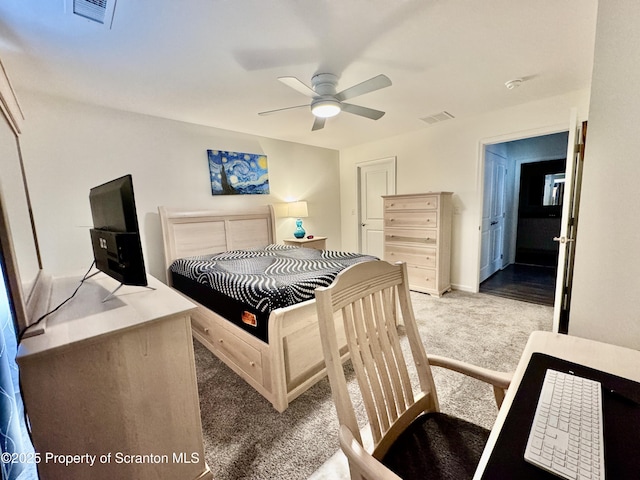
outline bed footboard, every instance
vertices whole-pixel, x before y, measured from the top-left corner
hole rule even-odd
[[[285,411],[290,402],[323,378],[326,374],[316,315],[315,300],[310,300],[301,304],[273,311],[269,319],[269,344],[254,337],[200,304],[192,316],[193,336],[269,401],[279,413]],[[341,322],[335,326],[342,332]],[[346,348],[343,362],[347,357]],[[343,335],[343,345],[347,344]]]

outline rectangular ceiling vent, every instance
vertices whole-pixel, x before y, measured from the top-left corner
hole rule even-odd
[[[67,0],[66,4],[67,8],[67,11],[84,18],[99,23],[111,29],[115,8],[116,0]]]
[[[430,125],[443,121],[455,118],[453,115],[445,111],[439,113],[431,115],[421,118],[421,120]]]

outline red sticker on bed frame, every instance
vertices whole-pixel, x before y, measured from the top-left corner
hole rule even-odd
[[[242,319],[243,323],[256,327],[257,325],[257,319],[256,315],[252,313],[247,311],[243,311],[242,315]]]

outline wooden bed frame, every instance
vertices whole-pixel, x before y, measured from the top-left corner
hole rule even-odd
[[[280,412],[285,410],[290,402],[324,377],[326,373],[317,322],[315,300],[309,300],[296,305],[275,310],[270,314],[268,329],[268,344],[262,341],[195,301],[198,307],[191,317],[193,336],[267,399]],[[172,285],[168,268],[174,260],[184,257],[265,246],[275,242],[274,212],[271,204],[241,211],[208,210],[204,211],[186,211],[159,207],[164,244],[165,262],[167,269],[167,284]],[[343,361],[348,358],[346,347],[341,350],[344,354]],[[341,320],[336,328],[343,333]],[[347,345],[342,333],[342,346]]]

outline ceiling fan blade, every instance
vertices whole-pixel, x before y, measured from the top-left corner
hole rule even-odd
[[[315,131],[323,128],[325,124],[326,119],[324,118],[319,117],[315,117],[314,123],[312,129],[312,131]]]
[[[303,107],[309,108],[309,104],[303,104],[305,105],[300,105],[282,108],[280,109],[271,110],[269,111],[259,112],[258,115],[262,116],[269,115],[275,113],[277,113],[283,111],[295,109]]]
[[[278,80],[302,94],[309,97],[313,98],[317,96],[316,92],[308,86],[301,81],[295,77],[286,76],[284,77],[278,77]]]
[[[381,73],[380,75],[348,88],[336,94],[335,97],[338,101],[342,101],[351,98],[380,89],[393,85],[392,84],[391,80]]]
[[[342,111],[343,111],[375,120],[377,120],[386,114],[385,112],[369,108],[351,104],[345,103],[341,103]]]

